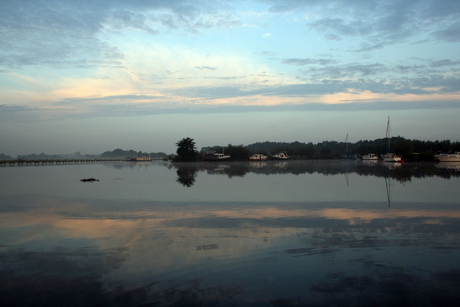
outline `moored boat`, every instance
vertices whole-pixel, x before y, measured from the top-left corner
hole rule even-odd
[[[404,161],[401,156],[397,155],[393,152],[391,152],[390,145],[390,139],[391,141],[390,132],[390,119],[388,115],[388,120],[386,133],[386,137],[388,140],[388,151],[386,154],[382,154],[381,156],[384,162],[404,162]]]
[[[226,155],[223,153],[217,153],[214,151],[210,151],[203,156],[203,161],[225,161],[230,159],[231,157],[230,155]]]
[[[287,153],[287,152],[282,151],[284,152],[281,152],[272,156],[273,159],[280,160],[285,160],[289,159],[289,157]]]
[[[381,156],[384,162],[405,162],[402,159],[402,157],[392,152],[387,152],[389,153],[383,154]]]
[[[266,160],[267,158],[268,157],[262,154],[254,154],[249,158],[250,160],[259,161]]]
[[[444,153],[438,154],[434,156],[437,159],[441,162],[460,162],[460,152],[455,152],[454,154]]]
[[[368,153],[370,154],[364,155],[363,154],[362,159],[365,160],[374,160],[374,161],[378,160],[378,156],[372,153]]]
[[[133,161],[137,162],[146,161],[152,161],[152,160],[151,156],[147,155],[146,155],[142,157],[140,157],[128,158],[128,161]]]

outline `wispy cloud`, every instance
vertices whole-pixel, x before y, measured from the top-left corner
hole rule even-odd
[[[457,22],[452,24],[448,27],[434,32],[433,35],[440,40],[450,42],[460,42],[460,22]]]
[[[367,42],[367,46],[355,49],[362,52],[368,52],[384,46],[402,42],[417,36],[421,33],[426,33],[436,39],[451,42],[460,42],[459,29],[460,25],[458,21],[460,8],[458,1],[444,0],[399,1],[395,0],[371,1],[340,0],[333,2],[315,1],[283,1],[283,3],[274,0],[265,2],[273,4],[268,11],[275,13],[282,13],[302,11],[308,14],[307,25],[310,29],[322,33],[327,40],[341,40],[346,37],[360,37]]]
[[[205,66],[197,66],[194,68],[201,70],[216,70],[216,69],[215,67]]]
[[[441,67],[447,66],[451,67],[460,65],[460,61],[453,61],[449,59],[445,59],[441,60],[433,61],[431,64],[431,66],[436,68]]]
[[[303,66],[315,64],[324,65],[336,63],[338,62],[337,60],[327,59],[317,59],[305,58],[301,59],[297,58],[289,58],[291,59],[286,59],[282,60],[282,63],[287,64],[301,66]]]

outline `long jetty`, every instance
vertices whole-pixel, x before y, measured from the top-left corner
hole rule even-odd
[[[28,166],[51,165],[59,165],[80,164],[98,164],[105,163],[128,162],[132,162],[125,159],[118,158],[120,159],[109,159],[98,158],[94,159],[42,159],[20,160],[0,160],[0,167],[13,166]],[[151,159],[154,160],[162,160],[160,159]]]

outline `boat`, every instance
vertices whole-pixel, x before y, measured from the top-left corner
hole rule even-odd
[[[346,154],[341,156],[342,159],[356,159],[356,156],[355,155],[351,155],[348,151],[348,133],[347,133],[345,141],[346,145]]]
[[[384,162],[404,162],[401,156],[399,156],[392,152],[389,152],[386,154],[381,155],[382,158]]]
[[[363,154],[362,159],[365,160],[371,160],[375,161],[378,160],[378,156],[372,153],[368,153],[370,154],[364,155]]]
[[[289,157],[287,153],[288,152],[282,151],[284,152],[281,152],[272,156],[273,159],[280,160],[285,160],[289,159]]]
[[[262,154],[254,154],[248,159],[256,161],[260,161],[267,160],[267,156],[266,156]]]
[[[223,153],[217,153],[214,151],[209,151],[203,156],[203,160],[206,161],[225,161],[230,159],[231,157],[230,155],[226,155]]]
[[[390,119],[388,116],[388,120],[386,133],[386,137],[388,140],[388,151],[386,154],[382,154],[381,156],[384,162],[404,162],[402,159],[402,157],[393,152],[391,152],[390,147],[390,139],[391,141],[390,132]]]
[[[453,154],[447,153],[443,153],[433,156],[441,162],[460,162],[460,152],[456,152]]]
[[[128,161],[133,161],[137,162],[146,161],[152,161],[152,160],[151,156],[147,155],[146,155],[142,157],[140,157],[128,158]]]

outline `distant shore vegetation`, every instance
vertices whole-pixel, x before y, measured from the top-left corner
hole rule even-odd
[[[187,137],[177,142],[178,150],[175,154],[167,154],[163,152],[147,152],[143,151],[116,149],[98,154],[82,154],[78,152],[71,154],[44,154],[46,153],[20,155],[14,157],[0,153],[0,160],[35,160],[58,159],[96,159],[100,158],[111,159],[124,159],[148,155],[155,159],[169,160],[179,162],[201,161],[204,154],[211,151],[231,156],[231,160],[248,160],[251,155],[256,153],[270,156],[283,151],[288,153],[291,160],[314,159],[340,159],[342,155],[351,154],[364,155],[370,153],[378,155],[386,153],[388,149],[388,139],[384,138],[372,140],[363,140],[353,143],[349,142],[325,141],[316,144],[297,142],[258,142],[248,145],[235,145],[229,144],[225,146],[219,145],[204,147],[197,151],[194,139]],[[460,152],[460,142],[447,140],[438,141],[430,141],[412,140],[397,136],[390,139],[390,149],[403,157],[406,162],[415,161],[434,161],[435,153]]]
[[[325,141],[315,144],[311,143],[291,142],[258,142],[248,145],[234,145],[230,144],[226,146],[215,145],[215,146],[203,147],[200,152],[194,151],[195,154],[188,154],[188,159],[183,159],[179,153],[180,146],[178,141],[178,155],[170,157],[174,162],[196,161],[200,161],[207,152],[223,153],[231,156],[230,160],[248,160],[250,156],[256,153],[265,155],[269,157],[280,152],[287,152],[291,160],[320,159],[341,159],[343,155],[365,155],[371,153],[380,155],[388,152],[388,146],[390,143],[390,150],[404,157],[405,162],[418,161],[435,161],[434,156],[437,153],[445,152],[443,153],[460,151],[460,141],[453,142],[449,140],[437,141],[432,141],[410,140],[399,136],[388,139],[384,138],[372,140],[362,140],[355,143],[351,143],[332,141]]]
[[[25,155],[19,155],[15,158],[5,154],[1,153],[0,156],[0,160],[40,160],[63,159],[97,159],[101,158],[106,159],[125,159],[129,158],[146,156],[146,155],[150,156],[154,159],[166,159],[168,155],[163,152],[147,152],[131,150],[115,149],[115,150],[103,152],[102,154],[81,154],[81,152],[76,152],[72,154],[47,154],[43,153],[37,154],[34,153]]]

